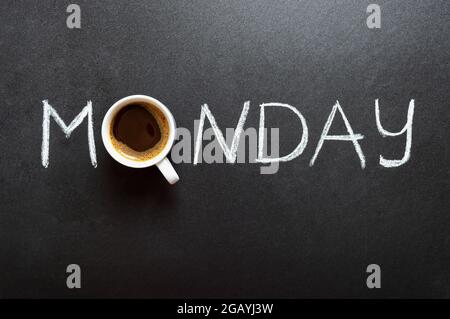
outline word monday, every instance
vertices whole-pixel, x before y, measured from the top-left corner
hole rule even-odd
[[[292,105],[275,102],[273,103],[264,103],[259,106],[258,154],[255,160],[258,163],[274,163],[291,161],[302,154],[308,143],[309,138],[307,121],[300,111]],[[265,137],[265,111],[267,107],[274,108],[284,108],[290,110],[299,120],[302,130],[301,140],[292,152],[282,157],[269,157],[264,153]],[[362,134],[354,133],[351,125],[338,101],[336,101],[327,119],[309,165],[313,166],[320,153],[325,141],[346,141],[351,143],[359,160],[362,170],[366,165],[365,156],[358,141],[364,138]],[[204,123],[207,118],[215,135],[216,140],[228,163],[235,163],[238,147],[250,107],[250,101],[246,101],[244,105],[236,127],[232,136],[231,145],[227,144],[223,134],[207,104],[202,105],[197,132],[195,139],[193,164],[198,165],[203,138]],[[50,118],[52,117],[68,138],[71,134],[82,122],[86,117],[88,120],[88,143],[91,162],[93,166],[97,167],[95,144],[93,130],[92,102],[90,101],[68,126],[64,123],[56,111],[45,99],[43,105],[43,131],[41,155],[42,165],[48,167],[49,161]],[[375,102],[375,119],[377,128],[382,137],[394,137],[406,134],[406,141],[402,158],[398,159],[387,159],[380,154],[379,161],[380,166],[389,168],[401,166],[410,159],[412,140],[412,131],[414,112],[414,99],[410,100],[406,122],[403,128],[397,132],[390,132],[384,129],[381,123],[379,102],[377,98]],[[335,120],[336,114],[340,115],[345,125],[347,134],[339,135],[330,135],[329,130]]]

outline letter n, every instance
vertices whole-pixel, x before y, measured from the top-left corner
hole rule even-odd
[[[250,101],[245,101],[238,123],[235,130],[231,145],[232,146],[228,147],[222,132],[219,128],[213,115],[209,109],[208,105],[204,104],[201,109],[200,119],[196,139],[194,151],[194,166],[199,162],[199,158],[200,148],[202,143],[204,122],[205,122],[205,118],[208,118],[215,135],[220,147],[223,151],[226,158],[229,163],[235,163],[237,155],[237,151],[239,144],[240,138],[243,131],[243,127],[249,110],[250,105]]]

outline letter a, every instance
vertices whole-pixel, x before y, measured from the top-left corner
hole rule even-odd
[[[367,266],[366,272],[371,274],[367,277],[366,284],[369,289],[377,288],[381,288],[381,269],[379,265],[375,264],[371,264]]]
[[[364,169],[365,167],[365,157],[359,144],[357,141],[364,138],[364,136],[360,134],[354,134],[354,133],[338,101],[337,101],[332,110],[325,125],[319,141],[314,154],[310,162],[310,166],[313,166],[318,155],[323,145],[324,140],[351,141],[360,160],[361,168]],[[348,135],[327,135],[330,128],[336,113],[336,110],[338,110],[342,117],[348,133]]]
[[[366,12],[371,14],[367,17],[366,23],[368,28],[371,29],[377,28],[377,29],[381,28],[381,10],[379,5],[375,4],[370,4],[367,8]]]
[[[69,264],[66,269],[66,273],[70,273],[66,280],[66,284],[69,289],[77,288],[81,288],[81,269],[79,265],[75,264]]]
[[[66,12],[68,13],[72,13],[67,17],[66,24],[69,29],[73,29],[75,28],[80,29],[81,27],[81,10],[79,5],[75,4],[71,4],[67,7]]]

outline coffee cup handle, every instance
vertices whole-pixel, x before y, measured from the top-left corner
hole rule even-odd
[[[156,165],[167,180],[170,184],[174,184],[179,180],[179,176],[178,175],[174,169],[168,158],[167,157],[162,160],[156,164]]]

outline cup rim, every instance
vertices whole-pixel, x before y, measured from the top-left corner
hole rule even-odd
[[[152,97],[145,95],[131,95],[120,99],[113,104],[108,110],[103,119],[101,132],[103,144],[110,155],[118,162],[128,167],[135,168],[143,168],[152,166],[160,162],[166,157],[173,145],[175,139],[176,125],[174,117],[168,108],[160,101]],[[156,107],[161,111],[162,111],[168,122],[169,126],[169,135],[167,143],[163,150],[156,156],[150,159],[143,161],[135,161],[127,158],[118,152],[113,146],[110,134],[110,126],[115,114],[123,107],[129,104],[143,102],[149,103]]]

